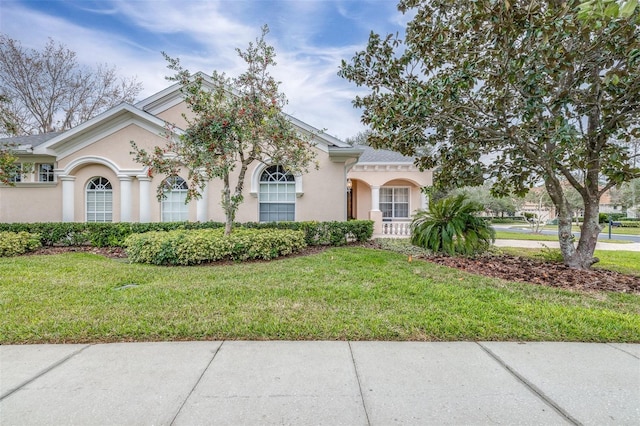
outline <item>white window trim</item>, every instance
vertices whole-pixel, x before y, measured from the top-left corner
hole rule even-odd
[[[160,221],[163,222],[188,221],[189,215],[189,204],[181,203],[184,205],[185,211],[180,211],[178,212],[172,211],[168,214],[174,215],[177,213],[182,215],[183,214],[187,215],[184,220],[164,220],[165,210],[165,202],[168,200],[165,198],[160,201]],[[176,191],[184,194],[186,200],[186,194],[189,188],[183,189],[173,189],[173,187],[171,191],[165,191],[167,194]],[[184,186],[187,186],[186,180],[179,176],[176,177],[181,179]],[[163,182],[163,185],[166,181],[166,178]],[[175,184],[171,186],[175,186]]]
[[[255,198],[258,198],[260,185],[260,179],[263,172],[266,168],[270,167],[276,164],[266,164],[262,163],[256,167],[252,173],[251,177],[250,188],[250,195]],[[302,174],[293,174],[295,181],[295,189],[296,197],[299,198],[304,195],[302,178]]]
[[[114,223],[114,218],[113,200],[114,192],[113,185],[112,181],[107,178],[103,176],[95,176],[89,179],[85,185],[84,192],[85,214],[85,222],[92,223]],[[88,198],[87,194],[91,191],[98,192],[95,190],[90,190],[88,187],[90,183],[97,178],[102,178],[108,181],[111,186],[110,190],[112,195],[111,202],[111,221],[93,221],[89,222],[88,217],[89,213],[88,208]],[[94,213],[98,213],[96,210]]]
[[[258,200],[258,222],[263,223],[260,217],[260,210],[262,204],[289,204],[293,205],[293,217],[292,221],[295,221],[296,219],[297,202],[295,200],[291,202],[281,202],[261,201],[259,194],[260,194],[259,189],[261,184],[294,184],[294,191],[296,191],[296,198],[300,197],[297,192],[298,179],[295,175],[291,174],[294,178],[294,182],[276,182],[266,181],[264,182],[260,180],[262,174],[267,168],[278,165],[271,165],[269,166],[262,167],[262,171],[258,179],[258,192],[257,196]]]
[[[56,182],[55,164],[51,163],[37,163],[36,171],[37,175],[37,182],[40,183],[51,183]],[[49,172],[52,176],[52,180],[41,180],[41,166],[43,166],[44,165],[50,165],[51,167],[50,171]]]
[[[380,186],[380,193],[384,189],[408,189],[408,203],[407,201],[408,207],[407,212],[408,216],[404,217],[392,217],[384,218],[383,216],[383,221],[389,222],[390,221],[403,221],[410,220],[411,216],[411,186]],[[380,194],[380,199],[378,208],[382,211],[379,205],[383,203],[382,198],[382,194]],[[390,204],[396,204],[393,200]],[[391,211],[394,211],[393,207]]]

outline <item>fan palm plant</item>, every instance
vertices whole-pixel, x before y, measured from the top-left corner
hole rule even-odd
[[[470,255],[478,254],[486,250],[495,239],[495,232],[485,220],[474,215],[478,212],[483,210],[482,204],[470,201],[464,193],[459,195],[430,202],[427,210],[423,210],[416,213],[411,224],[412,235],[411,240],[414,245],[439,253]]]

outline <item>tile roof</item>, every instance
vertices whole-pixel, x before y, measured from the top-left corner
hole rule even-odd
[[[364,149],[364,151],[359,160],[358,163],[405,163],[414,164],[414,158],[400,154],[400,153],[393,151],[381,149],[375,149],[369,146],[363,145],[354,145],[354,148]]]
[[[48,133],[33,135],[21,136],[2,138],[0,138],[0,144],[6,144],[10,143],[15,144],[19,146],[29,145],[33,147],[40,145],[57,136],[63,132],[52,132]]]

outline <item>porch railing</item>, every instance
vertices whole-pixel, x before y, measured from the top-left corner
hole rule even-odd
[[[382,222],[382,235],[399,236],[406,236],[406,237],[410,236],[410,222]]]

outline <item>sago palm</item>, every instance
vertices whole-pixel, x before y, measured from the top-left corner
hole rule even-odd
[[[483,210],[482,204],[468,200],[465,194],[430,202],[427,210],[417,212],[411,224],[411,240],[414,245],[425,248],[437,253],[472,255],[485,251],[495,239],[495,232],[486,221],[475,214]]]

